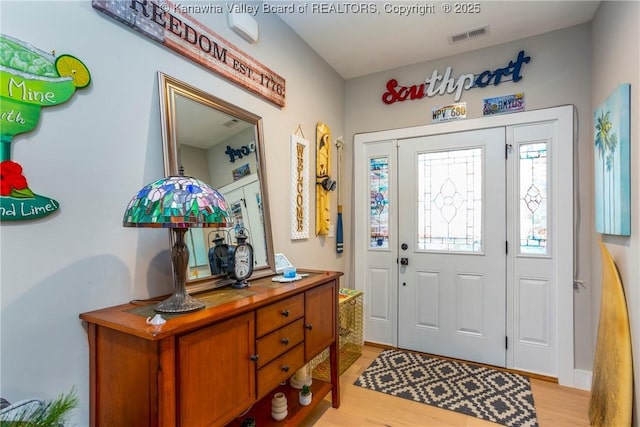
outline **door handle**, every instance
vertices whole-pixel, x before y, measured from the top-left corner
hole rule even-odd
[[[410,259],[402,257],[404,258],[400,258],[400,264],[405,266],[409,264],[409,260]]]

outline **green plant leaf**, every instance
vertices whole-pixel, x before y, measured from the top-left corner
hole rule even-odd
[[[62,395],[53,400],[43,402],[39,407],[34,410],[26,410],[15,418],[8,420],[0,415],[0,425],[5,426],[44,427],[56,427],[64,424],[70,415],[70,412],[78,406],[79,401],[74,388],[68,394]]]
[[[35,194],[27,187],[25,188],[20,190],[14,189],[12,189],[10,196],[16,198],[34,198]]]

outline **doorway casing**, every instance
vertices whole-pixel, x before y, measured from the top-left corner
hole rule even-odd
[[[394,346],[398,346],[398,243],[396,233],[390,232],[389,241],[390,254],[386,253],[387,264],[382,268],[370,268],[371,262],[369,219],[370,211],[370,191],[367,187],[368,156],[376,155],[376,149],[385,152],[384,145],[404,139],[500,127],[512,129],[522,126],[548,122],[554,125],[552,140],[550,167],[551,181],[550,192],[554,200],[554,209],[549,213],[553,226],[553,251],[557,257],[554,261],[552,272],[555,319],[556,328],[553,332],[555,343],[555,362],[559,384],[571,387],[576,387],[574,368],[573,260],[574,224],[573,154],[574,146],[574,106],[562,106],[533,111],[398,129],[358,134],[354,136],[354,275],[356,289],[364,291],[364,331],[365,341]],[[514,303],[513,280],[507,277],[507,316],[506,325],[507,337],[513,334],[516,322],[509,306]],[[381,292],[372,293],[366,286],[373,276],[377,275],[389,286]],[[388,212],[390,224],[397,220],[397,194],[391,192]],[[528,370],[514,362],[514,345],[509,345],[506,351],[507,368]],[[396,178],[391,170],[389,188],[397,185]],[[397,164],[397,157],[390,159],[391,164]],[[377,258],[375,265],[380,267],[381,261]]]

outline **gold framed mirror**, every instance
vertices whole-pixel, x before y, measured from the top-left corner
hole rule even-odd
[[[248,233],[250,242],[254,249],[254,271],[252,278],[275,274],[275,266],[266,183],[262,123],[261,117],[231,104],[204,91],[158,71],[165,176],[178,175],[182,169],[185,176],[191,176],[203,181],[220,192],[227,202],[234,225],[227,229],[192,228],[187,232],[186,240],[190,254],[187,281],[189,293],[225,285],[230,283],[209,259],[209,253],[215,244],[214,240],[222,238],[226,244],[236,244],[235,233],[242,228]]]

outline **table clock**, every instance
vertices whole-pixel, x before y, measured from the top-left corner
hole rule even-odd
[[[241,228],[236,236],[236,244],[226,244],[224,238],[216,236],[214,240],[215,246],[210,249],[209,254],[210,267],[213,274],[225,274],[232,281],[231,287],[238,289],[249,287],[250,285],[247,279],[252,275],[254,267],[254,250],[251,244],[247,242],[248,237],[244,230]]]
[[[249,287],[250,285],[247,279],[252,275],[254,266],[254,251],[252,245],[247,242],[247,236],[241,231],[236,237],[237,245],[230,245],[228,252],[228,276],[235,281],[231,286],[234,288],[239,289]]]

